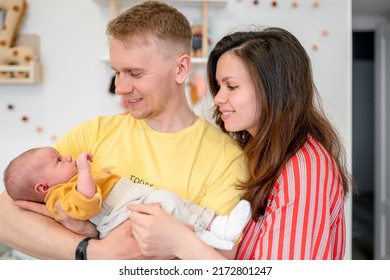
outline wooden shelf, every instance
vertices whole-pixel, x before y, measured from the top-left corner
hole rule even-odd
[[[191,60],[192,64],[199,65],[206,65],[207,63],[207,58],[205,57],[191,57]]]
[[[180,3],[185,4],[191,4],[199,6],[203,3],[201,2],[207,2],[211,5],[218,7],[222,7],[226,5],[228,1],[229,0],[168,0],[166,1],[162,1],[164,2],[174,4]],[[140,0],[93,0],[100,5],[105,6],[109,6],[114,4],[122,6],[130,6],[139,3],[144,2]]]
[[[0,74],[0,84],[30,84],[39,83],[41,80],[41,64],[35,61],[31,61],[29,65],[0,65],[0,73],[7,72],[8,73],[12,73],[14,77],[4,77]],[[19,76],[18,73],[26,73],[27,75],[26,77],[22,76]]]
[[[192,64],[199,65],[206,65],[207,63],[207,58],[205,57],[191,57],[191,60]],[[107,56],[102,56],[100,59],[101,61],[106,62],[108,63],[109,61],[109,57]]]
[[[129,7],[140,3],[145,1],[137,0],[93,0],[98,4],[104,6],[110,7],[110,17],[111,19],[117,16],[120,12],[122,7]],[[174,5],[184,5],[188,7],[201,7],[205,3],[211,6],[220,8],[226,6],[228,0],[168,0],[163,2]]]

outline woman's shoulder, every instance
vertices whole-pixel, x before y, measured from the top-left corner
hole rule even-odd
[[[311,164],[314,161],[318,163],[320,162],[324,163],[328,163],[329,161],[334,162],[333,157],[329,151],[315,138],[309,134],[304,145],[301,148],[296,154],[295,156],[304,156],[305,162],[307,162],[307,164]]]
[[[334,178],[340,176],[335,161],[330,152],[325,149],[317,139],[309,135],[305,143],[286,163],[282,169],[281,175],[278,180],[278,186],[288,192],[298,192],[303,193],[307,190],[311,189],[312,191],[322,186],[327,180],[332,181],[332,177]]]

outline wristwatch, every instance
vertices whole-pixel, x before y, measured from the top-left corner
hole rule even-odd
[[[92,238],[86,237],[88,238],[83,239],[78,245],[75,252],[75,260],[87,260],[87,255],[86,250],[88,245],[88,241]]]

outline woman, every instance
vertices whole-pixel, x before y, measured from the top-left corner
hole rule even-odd
[[[241,32],[236,32],[221,39],[210,54],[207,69],[210,91],[213,96],[216,107],[214,114],[217,124],[241,146],[247,158],[250,175],[249,180],[238,185],[244,192],[243,198],[251,202],[252,212],[252,220],[248,223],[237,252],[236,259],[342,259],[345,252],[345,227],[344,204],[351,182],[344,154],[344,149],[335,129],[324,114],[319,102],[319,96],[314,85],[310,60],[304,48],[290,32],[279,28],[267,28],[262,30]],[[145,205],[129,208],[139,212],[131,214],[130,218],[133,223],[133,233],[144,255],[167,253],[183,259],[224,259],[218,253],[197,240],[192,232],[168,217],[158,208]]]

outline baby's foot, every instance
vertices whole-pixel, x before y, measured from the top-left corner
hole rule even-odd
[[[240,235],[251,217],[251,207],[249,202],[245,200],[241,200],[233,209],[229,215],[223,215],[215,217],[215,218],[211,226],[210,231],[218,237],[222,239],[231,240],[236,240]]]

